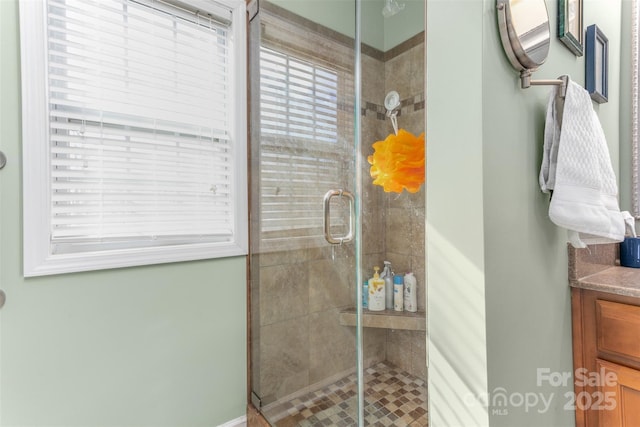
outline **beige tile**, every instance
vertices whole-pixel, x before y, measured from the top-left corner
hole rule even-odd
[[[398,119],[399,127],[403,128],[415,135],[416,137],[425,131],[425,110],[423,109],[407,114],[402,114]],[[426,134],[425,136],[425,142],[426,140]]]
[[[338,310],[330,310],[323,312],[315,313],[309,316],[309,330],[310,380],[311,384],[319,382],[326,378],[355,367],[356,344],[355,333],[355,328],[340,325],[338,321]]]
[[[413,375],[426,381],[427,379],[426,350],[426,333],[422,332],[413,332],[412,340],[411,369],[409,372]]]
[[[385,85],[387,89],[395,88],[400,94],[402,100],[413,94],[424,91],[424,80],[425,56],[424,44],[421,44],[391,59],[385,63]]]
[[[321,260],[308,263],[309,289],[309,312],[311,313],[349,306],[353,300],[352,295],[355,285],[355,265],[353,258],[347,259],[339,258],[334,261],[330,260]]]
[[[406,210],[395,208],[390,208],[386,224],[386,245],[387,251],[405,255],[412,255],[413,238],[411,217],[405,214]]]
[[[306,316],[264,326],[261,330],[260,353],[261,357],[260,368],[260,387],[256,392],[262,399],[263,403],[269,403],[294,392],[309,385],[309,345],[308,322]]]
[[[399,368],[408,372],[411,370],[411,349],[412,341],[411,343],[412,331],[397,330],[389,329],[387,335],[388,342],[387,345],[387,360],[395,365]]]
[[[362,93],[363,99],[368,100],[377,104],[383,104],[385,95],[385,66],[383,62],[365,55],[363,55],[361,64],[364,78],[362,80]]]
[[[271,251],[262,253],[258,256],[258,260],[260,267],[266,267],[279,265],[300,263],[315,259],[321,258],[325,256],[325,247],[324,246],[319,246],[293,250]]]
[[[260,274],[260,311],[261,325],[267,325],[302,316],[306,314],[309,308],[308,275],[307,269],[297,263],[292,265],[281,265],[262,268]]]
[[[373,363],[377,363],[385,360],[386,350],[386,329],[368,328],[363,328],[363,351],[365,360],[367,360],[369,364]]]
[[[427,380],[427,374],[426,355],[414,354],[412,356],[412,366],[409,372],[413,375],[425,381]]]
[[[407,98],[411,93],[412,84],[411,82],[414,77],[411,73],[411,65],[409,59],[409,52],[406,52],[390,60],[385,63],[385,85],[388,90],[396,90],[399,94],[401,99]]]
[[[413,332],[412,342],[413,344],[412,351],[417,352],[421,352],[426,354],[426,350],[427,340],[426,332],[422,331]]]

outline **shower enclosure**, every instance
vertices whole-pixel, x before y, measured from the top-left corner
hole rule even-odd
[[[425,37],[423,0],[259,1],[259,11],[250,23],[250,96],[251,100],[250,169],[251,196],[250,234],[251,362],[250,377],[252,403],[272,426],[363,425],[426,426],[426,286],[424,242],[425,206],[424,185],[417,193],[387,193],[371,179],[367,157],[373,154],[372,145],[394,132],[384,102],[387,92],[398,91],[400,103],[395,110],[398,126],[417,136],[425,131]],[[396,274],[413,272],[418,281],[418,312],[372,312],[362,307],[362,283],[373,275],[373,266],[381,267],[389,260]]]

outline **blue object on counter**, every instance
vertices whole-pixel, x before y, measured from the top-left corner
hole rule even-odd
[[[640,237],[625,237],[624,241],[620,243],[620,262],[622,266],[636,268],[640,268]]]

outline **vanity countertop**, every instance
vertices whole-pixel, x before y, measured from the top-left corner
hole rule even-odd
[[[597,273],[574,280],[570,280],[570,286],[577,288],[587,289],[627,296],[640,298],[640,269],[617,266],[612,266]]]
[[[569,283],[571,287],[600,291],[620,295],[640,298],[640,269],[624,267],[619,266],[618,255],[618,244],[608,244],[606,245],[594,245],[584,249],[576,249],[569,246]]]

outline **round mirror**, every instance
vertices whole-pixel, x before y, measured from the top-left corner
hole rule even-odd
[[[550,45],[550,32],[549,19],[545,0],[497,0],[498,15],[500,36],[506,54],[513,66],[518,70],[533,70],[543,64],[547,57]]]

